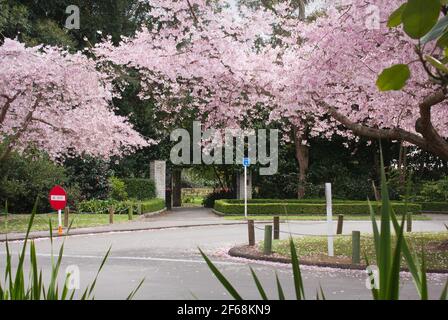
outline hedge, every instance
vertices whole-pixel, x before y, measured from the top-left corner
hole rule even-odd
[[[141,202],[141,206],[142,214],[150,213],[159,211],[165,208],[165,201],[161,199],[149,199],[151,200],[139,201],[127,201],[105,200],[92,200],[80,202],[77,206],[77,213],[90,213],[105,214],[109,212],[109,208],[113,206],[117,214],[123,213],[127,213],[128,208],[132,205],[135,215],[138,211],[138,207]]]
[[[322,202],[307,203],[300,200],[295,201],[283,200],[275,200],[275,203],[267,203],[263,200],[256,199],[248,201],[248,214],[255,215],[321,215],[326,214],[326,204]],[[367,201],[335,201],[333,204],[333,214],[358,215],[368,215],[370,212]],[[227,215],[240,215],[244,214],[244,203],[240,200],[216,200],[214,208],[217,212]],[[402,215],[405,211],[405,204],[400,202],[394,202],[393,207],[397,215]],[[408,204],[407,208],[409,212],[418,213],[421,211],[421,205],[417,204]],[[378,214],[381,202],[371,202]]]
[[[145,200],[155,198],[156,194],[156,190],[155,185],[153,181],[149,179],[132,178],[122,179],[125,184],[126,191],[130,199]]]
[[[419,204],[421,205],[423,211],[432,212],[448,212],[448,202],[423,202]]]

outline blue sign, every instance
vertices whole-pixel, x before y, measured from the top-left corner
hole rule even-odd
[[[250,159],[251,158],[243,158],[243,166],[245,167],[249,167],[251,162]]]

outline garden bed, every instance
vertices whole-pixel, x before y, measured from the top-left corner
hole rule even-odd
[[[351,237],[343,236],[336,236],[334,240],[334,247],[335,257],[327,257],[327,237],[306,237],[294,238],[300,263],[304,265],[313,265],[325,267],[334,267],[348,269],[366,269],[364,258],[358,266],[351,263],[352,246],[351,241]],[[429,272],[448,273],[448,232],[441,232],[439,233],[411,233],[405,235],[411,250],[421,259],[421,252],[424,252],[425,256],[426,265]],[[254,247],[246,246],[233,247],[229,252],[231,256],[282,263],[290,263],[290,251],[289,240],[275,240],[273,243],[273,255],[263,255],[263,241]],[[376,263],[373,238],[371,235],[361,236],[361,251],[362,255],[366,254],[371,265]],[[404,258],[402,258],[402,269],[406,271]]]

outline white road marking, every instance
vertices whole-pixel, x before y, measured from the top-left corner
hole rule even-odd
[[[200,260],[183,259],[169,258],[144,257],[129,257],[123,256],[125,257],[115,256],[109,256],[107,260],[126,260],[149,261],[153,261],[172,262],[195,263],[204,264],[207,262]],[[64,254],[63,258],[68,258],[91,259],[103,259],[105,256],[87,255],[70,255]],[[246,263],[236,262],[213,261],[214,264],[225,265],[246,265]],[[52,257],[51,254],[37,254],[38,257]],[[6,255],[6,252],[0,252],[0,255]],[[56,257],[56,255],[52,255],[54,256]]]

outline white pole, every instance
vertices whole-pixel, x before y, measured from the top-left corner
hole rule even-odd
[[[334,255],[333,233],[333,229],[332,227],[333,223],[332,210],[332,196],[331,183],[326,183],[325,186],[326,202],[327,220],[327,224],[328,246],[328,256],[333,257]]]
[[[245,215],[246,221],[248,217],[247,212],[247,166],[244,166],[244,209]]]
[[[59,209],[58,212],[58,234],[61,235],[62,235],[62,210]]]

